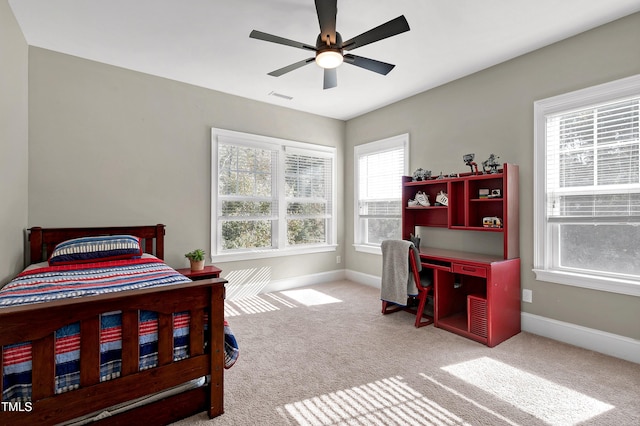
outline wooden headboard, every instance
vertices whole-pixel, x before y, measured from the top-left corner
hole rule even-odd
[[[149,226],[100,227],[78,228],[51,228],[33,227],[28,229],[28,236],[30,248],[30,264],[41,262],[47,260],[48,256],[56,245],[61,242],[71,239],[90,236],[113,235],[132,235],[141,238],[141,242],[145,253],[152,254],[161,259],[164,259],[164,245],[165,225],[161,224]]]

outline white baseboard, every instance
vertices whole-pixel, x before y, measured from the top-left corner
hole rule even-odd
[[[300,287],[325,283],[334,281],[343,280],[346,278],[345,269],[341,270],[336,270],[328,272],[307,275],[277,280],[272,280],[260,291],[264,293],[282,291]]]
[[[528,332],[562,342],[633,362],[640,363],[640,341],[626,337],[569,323],[523,312],[521,312],[522,330]]]
[[[346,270],[345,275],[346,279],[358,283],[370,286],[377,288],[380,288],[381,282],[381,277],[363,273],[351,270]]]

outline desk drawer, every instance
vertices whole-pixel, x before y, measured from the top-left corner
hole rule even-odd
[[[475,266],[463,264],[454,263],[452,266],[452,272],[467,275],[482,277],[486,277],[487,273],[486,268],[482,267]]]

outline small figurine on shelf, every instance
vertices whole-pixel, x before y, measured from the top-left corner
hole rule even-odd
[[[475,175],[479,174],[478,171],[477,163],[473,161],[475,157],[474,153],[470,154],[467,154],[463,155],[463,160],[468,167],[469,165],[472,175],[474,172],[474,168],[475,170]]]
[[[497,173],[497,170],[500,164],[499,164],[497,160],[501,157],[496,156],[492,153],[487,160],[486,160],[482,162],[483,171],[486,173],[493,174]]]
[[[502,228],[502,222],[500,218],[496,217],[484,217],[483,220],[483,227],[488,228]]]
[[[431,171],[420,168],[417,168],[413,175],[413,181],[424,181],[428,180],[431,176]]]

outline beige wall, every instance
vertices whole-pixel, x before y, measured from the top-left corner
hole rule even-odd
[[[211,127],[219,128],[337,147],[338,181],[342,182],[342,170],[345,122],[282,108],[37,48],[31,46],[29,56],[30,119],[29,130],[29,226],[94,226],[162,223],[167,225],[166,262],[175,267],[187,267],[188,263],[183,254],[196,248],[203,248],[210,254]],[[274,280],[332,271],[344,266],[336,264],[336,255],[341,254],[342,242],[341,238],[339,252],[335,252],[220,264],[226,275],[240,271],[250,276],[267,276]],[[338,235],[343,235],[342,220],[338,220]],[[343,198],[343,188],[338,184],[338,200]],[[338,218],[344,214],[339,202]]]
[[[28,168],[28,82],[27,78],[28,60],[28,47],[7,0],[0,0],[0,197],[2,205],[0,211],[0,286],[21,270],[23,266],[23,250],[24,230],[27,224]]]
[[[473,153],[480,162],[494,152],[503,161],[520,165],[520,244],[522,288],[533,289],[533,304],[523,303],[522,311],[640,340],[640,298],[536,281],[532,271],[533,259],[533,101],[640,73],[640,13],[628,17],[450,83],[349,121],[347,125],[346,169],[345,178],[346,219],[353,216],[353,147],[360,144],[406,132],[410,134],[411,170],[421,167],[432,170],[435,174],[468,171],[462,161],[463,154]],[[350,269],[362,273],[380,275],[381,257],[353,251],[353,224],[347,219],[345,229],[346,262]],[[483,234],[452,231],[433,231],[426,235],[426,243],[451,245],[474,250],[485,242]]]

